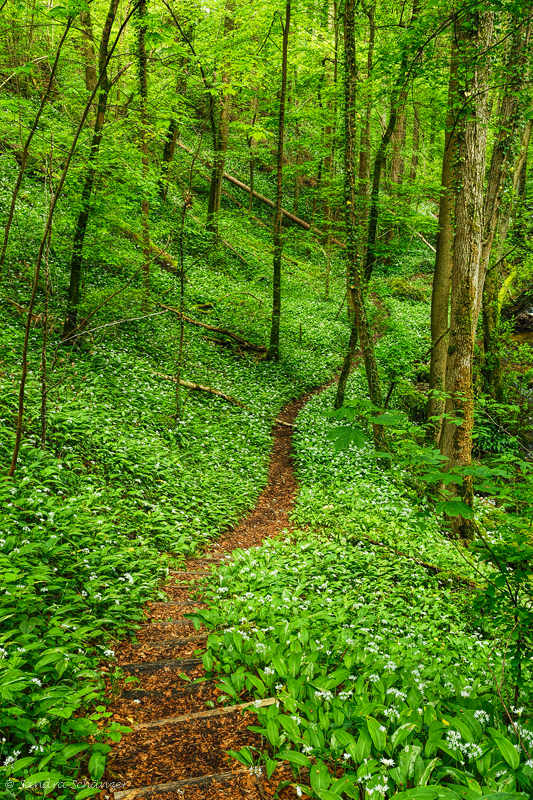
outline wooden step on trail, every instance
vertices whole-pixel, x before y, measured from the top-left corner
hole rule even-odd
[[[205,555],[207,556],[198,556],[198,561],[205,561],[215,563],[219,563],[223,560],[223,556],[215,557],[217,556],[209,556]]]
[[[162,648],[182,645],[197,641],[205,641],[208,637],[208,633],[200,633],[202,634],[197,634],[186,637],[178,637],[169,639],[157,640],[146,640],[138,643],[139,648],[146,647]]]
[[[135,800],[142,797],[148,797],[159,794],[178,791],[188,786],[205,785],[230,780],[236,776],[244,774],[246,770],[240,769],[235,771],[229,771],[194,777],[171,782],[121,791],[115,791],[114,796],[115,800]]]
[[[153,662],[145,662],[129,663],[121,665],[121,669],[130,672],[155,672],[160,669],[168,667],[186,672],[203,663],[201,658],[187,658],[183,659],[169,659]]]
[[[203,572],[197,571],[179,570],[177,571],[173,571],[169,572],[169,577],[175,577],[179,576],[188,577],[205,577],[211,575],[210,571],[201,571]]]
[[[240,711],[270,706],[276,703],[276,698],[271,697],[256,701],[247,702],[230,706],[222,706],[218,708],[212,709],[175,716],[138,724],[134,727],[134,731],[145,729],[151,729],[192,721],[198,719],[210,718],[220,716],[236,713]]]
[[[175,626],[188,626],[193,625],[193,621],[186,617],[181,617],[179,618],[173,618],[162,620],[151,618],[150,619],[149,625],[159,625],[167,627]],[[213,630],[217,630],[216,628]]]
[[[165,689],[165,694],[169,693],[171,697],[180,698],[191,695],[203,688],[207,683],[214,688],[216,685],[214,681],[201,679],[199,682],[194,681],[181,686],[179,688]],[[122,698],[130,700],[149,698],[153,697],[158,698],[161,694],[161,690],[157,689],[146,689],[139,688],[135,689],[123,689],[120,694]]]
[[[151,604],[151,608],[155,607],[159,609],[169,608],[169,610],[181,608],[197,608],[202,609],[207,607],[206,603],[195,601],[191,599],[186,601],[153,601]],[[150,617],[150,613],[148,616]]]

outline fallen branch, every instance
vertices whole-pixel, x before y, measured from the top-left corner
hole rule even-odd
[[[420,232],[414,231],[415,235],[419,238],[435,253],[436,253],[436,249]]]
[[[249,267],[251,266],[244,256],[235,249],[226,239],[220,238],[220,242],[236,256],[245,266]]]
[[[177,261],[168,253],[160,248],[150,240],[148,246],[155,262],[164,270],[173,274],[179,274],[179,269]],[[129,240],[137,244],[142,245],[141,236],[134,231],[122,225],[117,225],[119,231]]]
[[[170,311],[183,318],[184,321],[188,323],[208,330],[222,335],[233,340],[245,349],[260,353],[266,352],[266,347],[262,345],[258,345],[249,341],[227,329],[211,325],[207,323],[196,320],[180,312],[179,309],[163,304],[159,304],[161,308]]]
[[[295,426],[291,423],[288,423],[278,418],[276,419],[275,420],[275,424],[278,425],[292,429]]]
[[[189,381],[180,378],[179,384],[185,388],[195,391],[201,391],[221,398],[230,403],[244,408],[245,404],[237,398],[226,394],[212,387]],[[178,381],[175,376],[163,374],[155,371],[153,374],[158,377],[174,382]]]
[[[237,207],[242,209],[246,211],[247,217],[252,220],[258,225],[263,228],[270,231],[271,227],[258,217],[250,213],[247,206],[246,206],[234,197],[232,193],[224,189],[222,191],[223,196],[231,200]]]
[[[220,773],[203,775],[162,784],[155,784],[122,791],[114,791],[114,796],[115,800],[137,800],[142,797],[148,797],[169,792],[176,792],[183,793],[183,787],[194,786],[198,785],[203,786],[208,786],[214,783],[219,783],[224,786],[237,776],[248,772],[246,769],[240,769]]]
[[[12,299],[6,296],[5,301],[11,304],[21,316],[26,316],[29,310]],[[31,316],[31,325],[35,327],[43,326],[44,322],[44,315],[41,313],[36,314],[32,313]]]
[[[445,578],[448,578],[471,589],[480,589],[479,585],[471,579],[453,572],[447,569],[431,563],[398,549],[387,543],[364,535],[360,535],[358,540],[368,542],[372,545],[386,549],[398,556],[412,561],[425,569],[436,576],[442,574]]]
[[[262,708],[276,704],[276,697],[259,699],[229,706],[224,706],[217,708],[199,711],[172,717],[168,717],[147,722],[139,723],[135,726],[135,730],[152,729],[169,725],[186,723],[198,719],[202,719],[234,714],[241,711],[246,710],[253,711],[254,708]]]
[[[273,209],[275,208],[275,203],[269,198],[251,189],[248,185],[226,172],[223,172],[223,178],[230,183],[248,194],[252,194],[254,198]],[[309,231],[317,236],[325,238],[326,234],[321,230],[317,229],[304,219],[300,218],[286,209],[282,208],[281,211],[283,216],[304,229]],[[177,141],[176,145],[186,152],[192,155],[193,151],[181,142]],[[331,237],[330,241],[343,249],[346,245],[335,237]],[[211,167],[210,163],[204,159],[203,164],[208,167]],[[208,176],[202,175],[205,179],[210,180]]]

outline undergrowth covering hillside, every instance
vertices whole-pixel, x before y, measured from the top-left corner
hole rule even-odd
[[[97,724],[106,710],[94,708],[104,689],[98,663],[112,656],[109,638],[122,636],[141,615],[143,602],[154,595],[167,569],[166,552],[178,558],[191,552],[235,522],[253,503],[266,478],[272,421],[283,402],[328,379],[337,366],[346,324],[344,315],[335,321],[336,302],[321,300],[312,284],[313,270],[303,275],[296,264],[288,268],[285,280],[284,327],[287,341],[295,342],[277,366],[210,341],[208,331],[190,325],[186,331],[183,377],[229,394],[245,404],[241,407],[206,393],[182,390],[183,412],[176,420],[175,386],[177,319],[155,303],[178,304],[177,277],[153,273],[153,307],[143,311],[139,292],[129,290],[129,319],[119,324],[125,296],[107,302],[93,319],[92,331],[77,349],[52,345],[48,353],[47,448],[39,448],[41,395],[39,377],[41,331],[37,322],[31,332],[26,424],[16,482],[0,482],[1,531],[0,566],[6,587],[0,601],[3,630],[0,642],[1,756],[5,775],[34,774],[51,784],[79,769],[80,760],[91,754],[94,775],[108,746]],[[245,250],[254,265],[251,271],[234,255],[211,257],[193,220],[187,231],[194,256],[187,265],[186,303],[196,316],[213,325],[224,325],[261,345],[270,306],[269,264]],[[3,464],[10,460],[23,328],[16,308],[4,298],[1,338],[0,453]],[[86,310],[94,309],[115,290],[112,269],[103,264],[93,266],[86,296]],[[23,304],[26,288],[20,281],[6,288],[6,296]],[[244,239],[261,253],[263,238],[250,232]],[[128,259],[133,270],[138,253],[129,246]],[[102,743],[89,746],[84,739],[94,734]],[[52,295],[50,316],[60,311]],[[306,257],[294,249],[294,260]]]

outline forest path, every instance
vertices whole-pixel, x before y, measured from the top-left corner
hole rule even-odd
[[[137,644],[125,641],[117,650],[118,663],[126,674],[138,678],[139,682],[122,683],[120,692],[108,707],[113,720],[133,728],[111,751],[100,797],[127,800],[149,797],[164,800],[233,800],[240,798],[262,800],[273,795],[280,776],[270,783],[251,774],[226,754],[227,750],[260,743],[258,736],[246,728],[255,721],[253,712],[245,706],[221,706],[217,699],[222,692],[216,688],[216,681],[207,679],[200,655],[208,632],[197,631],[185,615],[202,605],[201,582],[221,560],[235,549],[257,546],[267,537],[275,536],[288,527],[297,489],[292,460],[292,426],[300,410],[310,397],[326,387],[320,387],[286,404],[272,427],[272,446],[267,484],[253,509],[237,526],[223,534],[207,551],[186,561],[183,570],[172,572],[165,587],[169,602],[153,602],[148,605],[146,623],[136,632]]]

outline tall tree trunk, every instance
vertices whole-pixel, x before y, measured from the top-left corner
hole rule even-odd
[[[333,27],[334,45],[332,82],[333,90],[333,98],[328,99],[328,113],[330,117],[330,122],[325,128],[325,141],[328,151],[324,161],[324,168],[326,172],[327,182],[324,215],[326,219],[326,259],[324,287],[324,299],[329,299],[331,266],[332,234],[335,214],[332,193],[336,169],[335,159],[336,155],[337,125],[337,95],[338,73],[338,54],[339,32],[337,0],[333,0]],[[329,1],[326,7],[329,8]]]
[[[89,7],[85,10],[80,12],[80,25],[82,34],[81,39],[81,48],[83,57],[85,82],[87,91],[92,92],[96,86],[97,78],[97,62],[91,16]]]
[[[180,131],[177,116],[171,116],[165,136],[161,164],[160,174],[158,183],[159,195],[162,201],[166,201],[168,190],[168,176],[170,165],[174,157],[176,146]],[[180,95],[185,95],[187,88],[187,80],[188,74],[187,63],[188,59],[184,55],[179,62],[179,67],[180,75],[176,83],[176,92]],[[187,32],[190,38],[193,32]],[[177,115],[177,109],[174,113]]]
[[[270,341],[267,353],[267,359],[275,361],[279,360],[279,350],[281,307],[281,270],[282,248],[282,182],[285,124],[285,109],[286,103],[288,48],[291,8],[291,0],[286,0],[285,11],[285,20],[283,26],[282,55],[281,82],[278,125],[276,197],[273,230],[273,243],[274,247],[273,262],[273,298]]]
[[[248,201],[248,209],[250,213],[253,211],[254,186],[255,176],[255,156],[256,142],[252,132],[247,135],[247,142],[249,161],[249,183],[250,189]],[[255,126],[258,110],[258,92],[256,90],[252,99],[251,106],[251,110],[252,114],[251,119],[251,127]]]
[[[483,231],[481,261],[480,266],[481,285],[483,285],[490,260],[495,233],[499,226],[501,203],[505,181],[512,158],[518,124],[524,112],[521,101],[522,91],[527,74],[527,58],[529,53],[530,31],[531,23],[529,19],[524,25],[516,21],[506,62],[505,71],[508,81],[503,88],[498,106],[498,127],[491,158],[488,174],[483,213]],[[477,314],[479,314],[482,297],[478,298]]]
[[[347,382],[351,372],[352,366],[356,351],[358,338],[357,333],[357,327],[353,318],[350,327],[350,334],[347,348],[339,375],[334,402],[334,408],[338,409],[342,407],[344,403]]]
[[[368,35],[367,60],[365,102],[360,141],[358,179],[358,191],[357,195],[359,224],[359,250],[361,254],[361,263],[364,263],[366,248],[366,237],[369,213],[370,195],[370,170],[371,148],[370,134],[371,130],[371,116],[373,100],[372,83],[372,75],[375,38],[375,2],[363,8],[368,18]]]
[[[211,115],[213,147],[213,160],[208,201],[206,229],[212,233],[215,239],[218,239],[218,221],[220,209],[225,161],[229,136],[229,126],[231,107],[231,95],[223,89],[229,80],[227,74],[222,74],[222,93],[218,101],[218,107],[214,107]],[[228,35],[233,29],[234,25],[233,14],[233,0],[228,0],[226,7],[226,13],[224,23],[224,36]]]
[[[357,249],[356,182],[355,152],[356,148],[355,113],[357,77],[355,42],[355,0],[345,0],[344,17],[344,125],[345,131],[344,169],[345,218],[346,232],[346,250],[348,285],[348,303],[362,351],[369,391],[370,399],[375,406],[380,407],[382,403],[382,397],[373,343],[365,308],[363,292],[363,285]],[[356,339],[355,333],[352,329],[342,373],[346,372],[347,359],[352,357]],[[374,435],[376,446],[380,446],[383,439],[383,427],[374,425]],[[336,404],[343,405],[337,391]]]
[[[370,198],[370,204],[364,275],[366,284],[370,280],[376,257],[376,245],[379,210],[379,199],[381,178],[386,159],[387,150],[398,120],[398,116],[402,114],[406,102],[408,86],[407,77],[408,49],[404,47],[397,76],[392,90],[389,114],[389,118],[381,139],[374,161],[372,173],[372,186]],[[413,24],[418,14],[420,0],[413,0],[412,12],[409,27]]]
[[[143,308],[146,309],[149,293],[151,251],[150,246],[149,220],[148,177],[149,166],[148,149],[148,132],[147,105],[148,95],[147,72],[147,58],[145,42],[147,27],[146,21],[147,11],[147,0],[139,0],[137,8],[138,21],[137,40],[138,75],[140,103],[140,141],[142,168],[142,177],[143,181],[141,206],[143,263],[142,267],[144,287]]]
[[[397,186],[401,186],[403,179],[405,168],[404,153],[406,138],[407,117],[405,107],[403,107],[398,113],[392,137],[391,172],[391,182]]]
[[[411,160],[409,174],[409,179],[411,183],[415,182],[417,175],[420,152],[420,118],[418,104],[414,102],[413,107],[413,117],[412,140]]]
[[[120,0],[110,0],[109,7],[103,29],[99,52],[99,77],[97,109],[89,155],[89,161],[82,190],[81,205],[75,229],[70,267],[70,279],[67,304],[67,311],[63,329],[63,339],[67,339],[76,327],[81,285],[83,247],[90,211],[90,203],[96,172],[96,162],[102,138],[110,84],[107,71],[108,65],[108,53],[109,41],[118,6]]]
[[[206,228],[218,239],[218,217],[220,211],[223,177],[229,134],[229,119],[231,103],[230,95],[225,94],[221,101],[221,107],[217,116],[213,136],[213,160],[208,201]]]
[[[407,118],[405,106],[398,113],[391,140],[390,176],[390,180],[388,188],[391,195],[392,206],[393,210],[398,207],[399,200],[405,169],[404,153],[406,141]],[[398,232],[398,225],[392,222],[386,233],[385,240],[389,243],[393,241]],[[390,260],[388,255],[385,260]]]
[[[449,301],[453,254],[454,169],[456,140],[457,80],[457,51],[454,38],[452,36],[445,136],[442,163],[437,244],[432,289],[431,316],[431,340],[432,344],[430,366],[429,397],[427,415],[430,425],[429,430],[435,443],[438,444],[440,440],[445,401],[444,397],[448,343],[449,313]]]
[[[527,162],[527,156],[533,123],[531,119],[525,125],[521,141],[521,147],[514,170],[512,192],[514,200],[511,208],[500,221],[498,233],[499,245],[496,263],[487,270],[483,290],[482,313],[484,354],[482,368],[483,390],[500,402],[503,398],[502,367],[499,349],[500,321],[500,303],[499,294],[503,278],[506,259],[504,255],[511,213],[518,229],[514,237],[516,245],[524,232],[524,226],[521,222],[521,213],[525,198],[525,169]]]
[[[11,462],[8,475],[13,476],[17,466],[20,447],[22,441],[25,409],[25,390],[28,368],[28,348],[34,308],[39,284],[42,263],[45,256],[52,228],[55,209],[58,201],[62,194],[65,182],[80,135],[84,127],[99,84],[97,84],[86,103],[64,162],[63,167],[54,192],[51,196],[50,203],[44,229],[36,259],[32,283],[32,289],[27,311],[24,338],[22,352],[22,363],[18,397],[15,439]],[[105,66],[106,68],[122,33],[133,13],[133,9],[130,9],[120,27],[116,37],[106,57]],[[100,73],[99,80],[104,76]]]
[[[483,186],[486,160],[488,85],[488,65],[484,53],[492,38],[493,18],[490,13],[480,10],[468,12],[456,20],[455,29],[459,60],[458,77],[458,93],[461,106],[456,127],[457,143],[455,226],[452,273],[449,345],[446,373],[447,415],[442,428],[441,449],[449,468],[467,466],[471,463],[474,408],[473,399],[473,363],[478,299],[482,289],[481,268],[483,216]],[[453,517],[453,526],[456,534],[466,539],[472,532],[472,523],[465,517]],[[463,479],[458,491],[464,503],[471,506],[473,502],[473,485],[471,475]]]
[[[174,156],[177,141],[179,133],[178,123],[176,117],[171,117],[165,136],[161,165],[161,169],[159,181],[159,194],[162,200],[166,200],[168,189],[168,173],[170,165]]]

